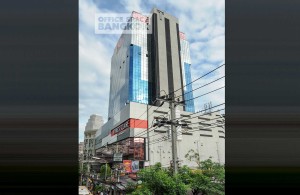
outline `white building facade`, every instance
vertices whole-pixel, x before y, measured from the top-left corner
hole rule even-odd
[[[123,153],[123,160],[140,161],[140,167],[151,165],[160,162],[163,167],[169,167],[172,159],[172,152],[169,126],[153,127],[156,117],[160,118],[165,117],[170,119],[170,111],[168,108],[152,106],[133,102],[129,103],[117,114],[113,117],[97,131],[96,142],[96,155],[112,163],[114,153]],[[176,118],[182,123],[187,123],[189,127],[185,128],[177,129],[178,138],[177,141],[177,152],[180,165],[186,165],[190,167],[197,167],[196,162],[188,160],[185,156],[191,149],[200,154],[200,160],[202,161],[210,158],[213,162],[225,163],[225,135],[224,124],[225,120],[219,112],[206,113],[192,113],[183,111],[179,111]]]

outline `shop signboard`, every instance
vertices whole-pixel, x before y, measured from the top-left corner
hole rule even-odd
[[[129,119],[127,120],[112,130],[111,131],[111,136],[113,136],[120,133],[121,132],[130,127],[130,123],[129,122],[130,120]]]
[[[132,161],[132,172],[134,173],[138,171],[139,169],[139,161]]]
[[[132,166],[132,161],[130,160],[123,160],[123,165],[126,173],[131,173],[132,172],[132,168],[131,170],[132,167],[131,164]]]
[[[114,153],[113,161],[116,162],[122,162],[123,158],[122,160],[123,154],[121,153]]]
[[[131,119],[128,119],[116,127],[111,130],[110,132],[111,136],[118,135],[119,135],[126,130],[130,128],[140,128],[147,129],[148,127],[148,121],[146,120],[142,120],[130,118]]]

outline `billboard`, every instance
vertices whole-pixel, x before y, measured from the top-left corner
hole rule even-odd
[[[139,161],[132,161],[132,166],[131,164],[132,168],[132,172],[134,173],[138,171],[139,169]]]
[[[132,168],[131,170],[132,166],[131,168],[132,161],[130,160],[123,160],[123,165],[126,173],[131,173],[132,172]]]

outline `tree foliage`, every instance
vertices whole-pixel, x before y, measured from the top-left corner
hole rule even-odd
[[[151,195],[154,194],[150,191],[151,190],[144,185],[140,185],[142,186],[135,188],[137,189],[130,194],[133,195]]]
[[[81,174],[86,174],[87,170],[87,165],[85,164],[84,163],[82,167],[79,167],[79,170]]]
[[[104,164],[104,166],[103,164],[100,168],[100,176],[101,178],[105,178],[105,174],[106,176],[107,177],[111,176],[111,169],[109,165]]]
[[[200,164],[201,172],[203,173],[196,172],[192,172],[191,175],[191,181],[190,186],[192,190],[193,194],[197,194],[201,192],[201,194],[206,195],[215,194],[219,195],[223,195],[224,194],[225,186],[225,171],[224,166],[214,162],[210,159],[198,163]]]
[[[139,176],[140,176],[143,182],[141,186],[141,189],[138,189],[134,192],[137,193],[142,190],[146,194],[150,192],[151,194],[160,195],[168,194],[173,195],[182,195],[186,194],[187,190],[187,186],[183,183],[178,175],[172,176],[171,177],[167,170],[163,170],[160,165],[161,164],[157,164],[153,166],[154,167],[144,169],[139,172]]]
[[[105,186],[107,185],[101,184],[97,185],[96,185],[94,189],[95,192],[99,192],[97,191],[103,192],[107,192],[109,189]]]
[[[136,189],[137,185],[136,184],[132,182],[128,182],[126,185],[125,192],[127,193],[131,193]]]
[[[224,166],[213,162],[209,159],[204,161],[198,162],[201,169],[195,170],[191,170],[188,166],[179,167],[178,174],[174,175],[168,170],[162,169],[160,163],[148,168],[141,170],[138,174],[142,181],[142,184],[136,187],[134,191],[130,194],[135,195],[173,195],[180,195],[187,194],[188,189],[190,189],[194,195],[224,195],[225,183],[225,173]]]
[[[199,164],[201,164],[200,157],[199,153],[195,152],[192,148],[191,150],[190,149],[186,155],[185,154],[185,159],[186,157],[189,161],[193,161],[197,163],[199,169],[201,165]]]

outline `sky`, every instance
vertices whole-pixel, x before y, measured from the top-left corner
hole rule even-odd
[[[225,0],[176,0],[178,1],[169,0],[161,1],[155,0],[79,0],[79,141],[83,141],[85,126],[91,114],[96,114],[101,115],[106,123],[107,119],[110,79],[110,64],[115,46],[121,34],[95,34],[94,29],[94,20],[95,14],[108,13],[130,13],[134,11],[147,14],[155,7],[172,15],[179,19],[179,30],[185,33],[186,39],[190,42],[191,64],[192,81],[196,79],[208,72],[225,63]],[[205,103],[211,102],[213,106],[220,104],[225,103],[225,90],[224,88],[194,100],[196,112],[202,110]],[[194,82],[192,86],[194,89],[217,79],[225,75],[225,66],[223,66],[216,71]],[[225,86],[225,77],[207,86],[194,91],[194,97],[201,95],[221,87]],[[216,108],[217,109],[225,108],[224,106]]]

